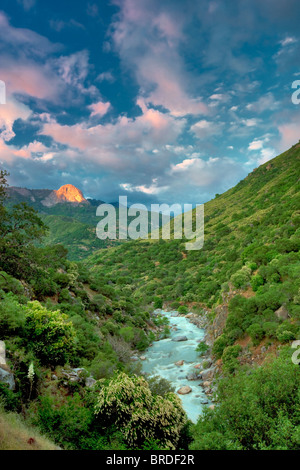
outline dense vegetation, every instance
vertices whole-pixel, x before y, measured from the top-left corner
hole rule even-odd
[[[0,391],[6,409],[23,413],[28,421],[64,448],[77,449],[173,448],[212,449],[295,449],[300,447],[299,420],[299,366],[291,361],[293,340],[300,339],[299,186],[299,166],[300,148],[297,144],[292,149],[258,168],[235,187],[205,205],[205,247],[199,251],[186,251],[184,240],[134,241],[95,252],[83,262],[68,259],[67,250],[61,245],[43,245],[37,243],[46,232],[46,227],[34,210],[26,206],[4,207],[5,173],[1,173],[0,198],[1,223],[0,270],[0,336],[7,344],[9,364],[15,375],[17,386],[14,393],[1,384]],[[141,377],[138,363],[130,360],[133,351],[142,351],[156,338],[157,330],[151,312],[165,303],[185,314],[193,308],[201,315],[207,315],[210,323],[208,330],[213,345],[210,353],[218,363],[222,376],[218,387],[215,409],[206,411],[193,429],[193,443],[190,434],[191,430],[176,396],[167,384],[157,381],[147,381]],[[92,388],[85,385],[90,373],[97,381]],[[74,380],[71,371],[80,367],[79,379]],[[222,321],[220,311],[224,306]]]
[[[168,302],[174,308],[202,308],[207,311],[211,326],[209,330],[213,344],[212,353],[222,366],[222,370],[226,378],[218,393],[220,407],[204,416],[196,431],[196,438],[193,448],[294,448],[300,445],[299,434],[299,398],[296,386],[299,376],[299,367],[291,362],[292,350],[279,362],[274,362],[274,369],[265,366],[265,362],[273,359],[281,348],[300,338],[300,287],[299,238],[300,207],[299,186],[300,144],[257,169],[235,187],[205,205],[205,241],[202,251],[186,251],[184,240],[133,242],[107,251],[99,251],[87,260],[91,271],[103,276],[109,275],[135,286],[134,296],[146,304],[152,301],[158,307],[164,302]],[[263,412],[264,403],[256,399],[260,392],[254,385],[260,376],[274,388],[274,407],[277,411],[271,417]],[[251,427],[252,413],[257,415],[257,429],[255,441],[243,437],[241,427]],[[236,416],[243,411],[239,407],[241,392],[243,407],[254,397],[251,412],[245,415],[243,423],[235,429]],[[293,386],[294,402],[281,398],[280,389]],[[243,371],[243,367],[255,366],[255,357],[259,357],[261,368],[249,376]],[[290,431],[274,437],[282,419],[286,423]],[[295,381],[286,374],[277,380],[279,367],[287,367]],[[226,311],[221,330],[218,326],[222,305]],[[198,437],[209,430],[210,434],[207,439]],[[219,423],[225,419],[228,424],[226,428]],[[219,439],[219,432],[224,433],[224,439]],[[230,412],[234,416],[229,420]]]
[[[85,265],[67,260],[67,250],[61,245],[41,247],[35,243],[45,234],[47,229],[34,209],[23,203],[11,208],[4,206],[6,175],[2,170],[0,188],[1,234],[0,267],[0,338],[5,341],[9,365],[14,374],[16,387],[12,392],[4,383],[0,383],[0,396],[6,411],[22,412],[28,423],[37,427],[62,447],[68,449],[148,448],[186,446],[188,441],[188,426],[180,402],[164,381],[139,379],[140,373],[138,364],[130,360],[134,351],[142,351],[156,338],[155,325],[150,319],[149,306],[142,306],[132,294],[133,288],[126,287],[124,282],[89,272]],[[137,390],[145,391],[155,410],[148,419],[153,423],[163,417],[166,427],[158,432],[158,424],[146,434],[136,439],[129,439],[128,430],[117,424],[122,418],[123,408],[127,406],[123,398],[119,399],[119,410],[112,415],[108,407],[99,407],[100,399],[106,388],[110,390],[116,380],[119,385],[124,381],[135,384],[135,395],[130,402],[133,409],[138,398]],[[100,382],[93,387],[86,386],[89,377]]]

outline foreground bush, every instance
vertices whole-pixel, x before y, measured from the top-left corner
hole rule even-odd
[[[187,424],[187,419],[178,396],[171,392],[167,393],[163,397],[159,395],[153,395],[145,378],[135,376],[130,377],[123,373],[119,373],[110,380],[103,381],[103,386],[100,391],[95,409],[95,413],[98,417],[99,421],[109,427],[114,424],[117,429],[122,432],[125,441],[130,448],[142,447],[147,442],[159,441],[161,449],[178,449],[183,444],[182,440]]]
[[[300,448],[300,368],[291,361],[292,350],[287,348],[283,356],[271,363],[250,372],[243,371],[232,377],[224,379],[219,385],[218,394],[219,405],[213,410],[206,410],[195,427],[194,441],[191,447],[193,449],[233,450],[237,449],[248,450],[295,450]]]

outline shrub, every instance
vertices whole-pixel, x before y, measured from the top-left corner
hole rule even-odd
[[[196,348],[196,353],[197,351],[200,355],[204,355],[207,351],[209,348],[209,347],[206,343],[202,341],[203,342],[200,342]]]
[[[258,274],[254,276],[252,276],[250,283],[253,290],[253,291],[257,291],[260,286],[264,284],[264,281],[262,277]]]
[[[224,349],[222,357],[223,365],[223,367],[225,371],[230,373],[231,374],[236,370],[239,365],[237,358],[242,350],[242,347],[239,345],[231,345],[233,346],[228,346]]]
[[[208,410],[201,416],[194,430],[194,441],[190,448],[200,450],[261,450],[299,450],[299,417],[300,395],[296,392],[300,387],[300,377],[299,366],[292,363],[291,358],[291,350],[289,349],[271,363],[250,371],[239,371],[235,376],[225,377],[219,384],[217,393],[219,402],[214,411]]]
[[[9,293],[10,294],[3,294],[0,303],[0,337],[3,338],[19,333],[21,335],[21,331],[24,326],[25,322],[25,309],[23,305],[20,305],[16,298],[13,294]]]
[[[181,314],[187,314],[188,312],[188,308],[186,306],[180,305],[178,309],[178,312]]]
[[[45,364],[64,364],[69,356],[73,354],[75,346],[75,331],[72,322],[68,321],[68,316],[58,311],[52,311],[48,310],[37,301],[33,301],[27,303],[26,312],[26,334],[29,346],[40,360]]]
[[[248,333],[252,341],[255,346],[259,344],[262,339],[264,335],[264,332],[262,328],[258,323],[254,323],[247,329],[247,333]]]
[[[173,393],[168,392],[163,397],[159,395],[153,395],[145,378],[134,376],[130,377],[123,373],[118,373],[111,380],[102,382],[102,386],[100,390],[95,408],[95,413],[101,425],[110,428],[113,424],[122,434],[125,440],[130,448],[137,448],[142,446],[146,442],[152,440],[159,440],[162,449],[175,449],[187,421],[186,416],[182,408],[181,402],[178,396]]]
[[[154,309],[161,309],[163,306],[163,300],[159,297],[155,297],[154,300]]]
[[[222,355],[224,350],[232,341],[227,335],[223,333],[223,334],[218,337],[215,341],[213,347],[212,352],[216,357],[217,358],[221,358]]]

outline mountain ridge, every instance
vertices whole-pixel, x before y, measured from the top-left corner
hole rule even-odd
[[[30,202],[39,203],[43,206],[47,207],[51,207],[57,204],[64,203],[68,203],[76,205],[83,204],[90,204],[88,200],[84,197],[82,191],[73,185],[71,184],[65,184],[57,190],[39,189],[31,189],[13,186],[9,186],[6,190],[9,197],[12,198],[15,196],[27,199],[30,199]]]

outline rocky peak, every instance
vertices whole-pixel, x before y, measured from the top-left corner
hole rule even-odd
[[[84,197],[82,192],[72,184],[66,184],[59,188],[56,192],[57,198],[65,202],[74,202],[79,203],[86,202],[86,200]]]
[[[82,192],[72,184],[67,184],[62,186],[57,190],[53,190],[42,202],[43,205],[49,207],[59,203],[87,204],[89,204],[87,200],[84,197]]]

